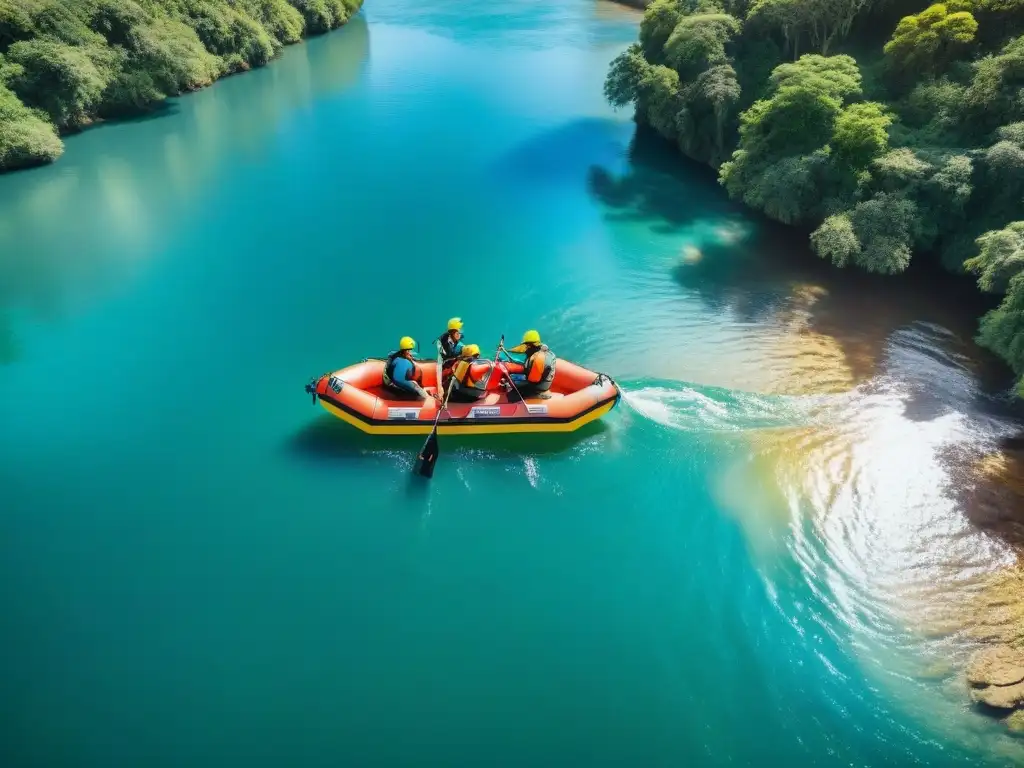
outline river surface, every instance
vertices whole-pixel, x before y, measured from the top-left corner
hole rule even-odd
[[[289,48],[277,63],[174,101],[165,113],[74,135],[57,165],[0,178],[0,679],[1,765],[21,766],[681,766],[1009,765],[1022,760],[1021,745],[967,706],[960,671],[971,637],[944,609],[971,598],[985,575],[1013,561],[1012,540],[958,491],[999,437],[1015,429],[1001,395],[1008,377],[971,343],[977,313],[972,292],[833,272],[808,257],[802,237],[773,228],[731,204],[706,170],[687,165],[601,99],[606,64],[637,36],[638,14],[597,0],[426,3],[372,0],[344,30]],[[301,388],[311,376],[390,350],[405,333],[427,345],[453,314],[465,319],[467,336],[485,349],[536,327],[559,355],[615,376],[626,400],[596,427],[563,439],[441,438],[441,460],[429,484],[409,474],[419,439],[367,439],[313,406]]]

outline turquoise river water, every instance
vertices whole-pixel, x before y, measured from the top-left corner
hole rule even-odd
[[[606,64],[637,36],[638,14],[598,0],[421,3],[372,0],[344,30],[290,48],[272,65],[174,101],[165,113],[74,135],[58,164],[0,178],[0,720],[0,766],[28,766],[754,766],[1008,765],[1022,760],[1021,744],[967,705],[960,669],[971,644],[960,627],[935,615],[1013,557],[1007,539],[976,525],[954,490],[969,463],[1014,428],[1002,401],[1006,375],[973,345],[973,295],[830,271],[806,255],[801,237],[774,229],[729,202],[706,170],[688,166],[601,99]],[[390,350],[407,333],[426,345],[457,314],[484,351],[535,326],[559,355],[613,375],[627,394],[618,408],[594,427],[564,438],[444,438],[435,478],[426,484],[409,472],[419,439],[366,439],[312,404],[301,388],[311,376]]]

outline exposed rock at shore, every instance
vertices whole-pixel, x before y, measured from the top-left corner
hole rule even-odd
[[[982,649],[974,654],[967,669],[967,679],[971,689],[971,696],[974,701],[999,709],[1013,709],[1024,705],[1024,651],[1006,645],[994,645]]]

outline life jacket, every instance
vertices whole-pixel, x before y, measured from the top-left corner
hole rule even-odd
[[[459,361],[456,365],[453,372],[455,378],[458,391],[475,399],[482,399],[486,394],[486,389],[493,365],[491,360],[472,359]],[[474,368],[477,368],[478,375],[474,375]]]
[[[401,351],[395,351],[388,354],[383,373],[383,385],[390,388],[396,388],[402,390],[408,390],[409,388],[396,383],[394,380],[394,372],[397,359],[401,354]],[[418,384],[422,385],[422,373],[417,366],[413,363],[413,380]]]
[[[556,355],[545,347],[540,347],[528,354],[524,362],[524,376],[528,385],[533,387],[537,391],[543,392],[549,390],[553,381],[555,373]],[[532,381],[531,373],[537,365],[543,365],[539,381]]]
[[[457,343],[453,340],[450,332],[445,332],[438,340],[440,345],[443,365],[450,365],[457,357],[459,353],[456,347]]]

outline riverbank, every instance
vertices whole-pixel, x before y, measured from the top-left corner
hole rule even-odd
[[[1021,22],[997,10],[956,13],[956,41],[941,58],[910,33],[924,22],[915,17],[900,23],[886,8],[844,11],[845,16],[817,24],[815,7],[796,4],[797,21],[784,21],[763,5],[727,13],[699,13],[674,0],[658,0],[646,10],[638,42],[617,58],[608,72],[604,93],[614,106],[636,105],[637,118],[677,145],[684,155],[715,168],[730,196],[784,224],[808,228],[812,250],[833,264],[888,275],[904,272],[912,260],[930,259],[955,272],[974,274],[980,289],[1003,300],[981,320],[978,339],[1013,367],[1024,393],[1024,266],[1024,223],[1016,221],[1024,177],[1016,158],[1024,156],[1024,113],[1005,95],[1013,91],[1012,71],[1024,53]],[[887,43],[874,31],[893,30]]]
[[[341,27],[361,8],[363,0],[248,0],[232,4],[224,0],[204,0],[183,7],[167,0],[108,0],[97,4],[15,0],[0,13],[0,173],[55,162],[63,153],[62,135],[74,133],[101,121],[135,116],[159,109],[167,98],[206,87],[222,77],[263,66],[273,60],[285,45]]]

